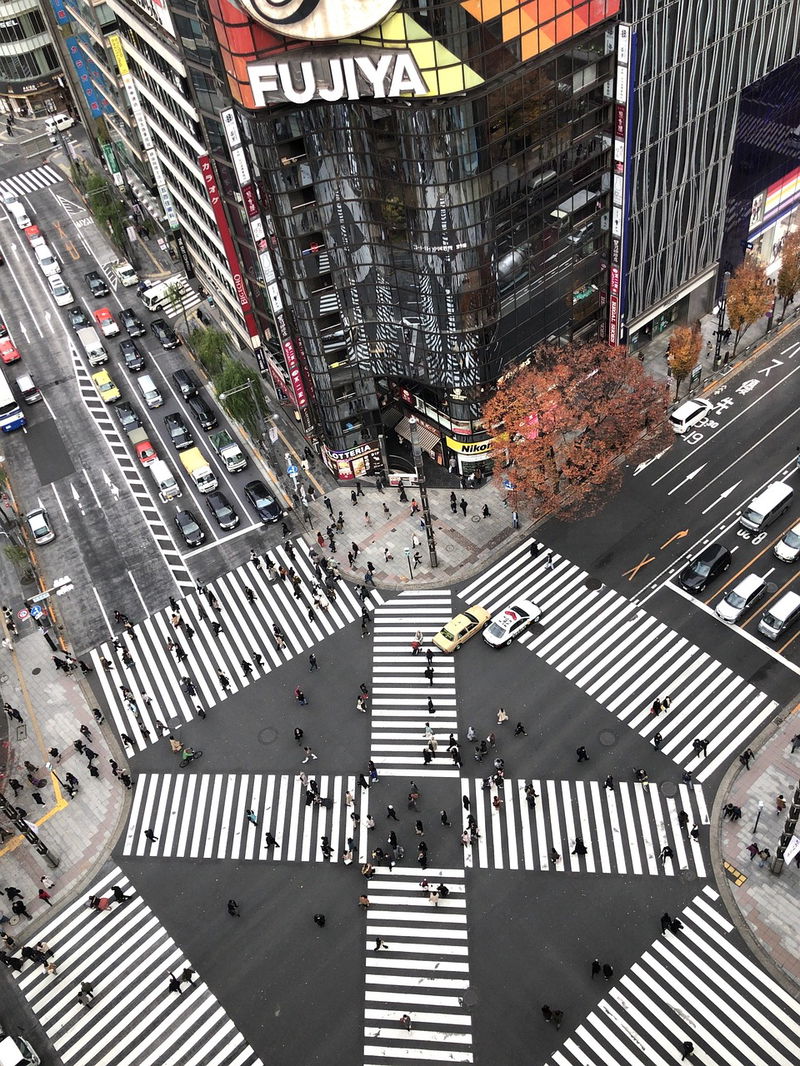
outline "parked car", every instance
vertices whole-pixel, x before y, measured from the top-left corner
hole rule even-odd
[[[156,319],[151,322],[151,331],[165,350],[169,350],[176,347],[180,344],[180,340],[174,330],[165,319]]]
[[[146,329],[142,322],[131,308],[123,308],[119,313],[119,317],[126,332],[132,337],[137,337],[145,335]]]
[[[72,329],[76,331],[91,324],[88,316],[82,307],[77,305],[70,308],[67,312],[68,321]]]
[[[240,520],[238,515],[222,491],[212,491],[206,495],[206,505],[221,529],[226,530],[232,529],[238,526]]]
[[[55,539],[55,533],[49,520],[48,512],[42,506],[27,513],[26,518],[26,522],[30,533],[35,543],[40,545],[48,543]]]
[[[91,293],[94,298],[99,298],[108,295],[109,291],[106,279],[95,269],[84,274],[84,278]]]
[[[497,648],[508,645],[542,617],[543,611],[537,604],[525,599],[516,599],[513,604],[494,616],[489,626],[483,630],[483,639],[489,646]]]
[[[715,542],[709,545],[677,577],[678,584],[689,592],[701,593],[711,581],[729,568],[731,563],[731,553],[724,545]]]
[[[480,606],[473,606],[456,616],[433,637],[433,643],[442,651],[449,654],[455,652],[465,643],[484,628],[491,620],[491,616],[487,610]]]
[[[205,540],[205,534],[193,512],[187,509],[177,511],[175,515],[174,520],[177,527],[187,546],[192,547],[200,546]]]
[[[142,424],[140,417],[132,404],[128,401],[119,402],[115,407],[115,411],[124,432],[128,433],[135,429],[140,428]]]
[[[284,511],[269,492],[265,484],[259,480],[254,480],[247,483],[244,488],[245,495],[262,523],[272,523],[278,521]]]
[[[172,444],[179,451],[192,446],[194,443],[194,437],[180,414],[176,412],[164,416],[164,422]]]
[[[126,339],[120,342],[120,352],[128,370],[132,372],[137,372],[142,370],[146,364],[146,359],[144,355],[138,348],[135,342],[130,339]]]
[[[787,562],[795,562],[800,556],[800,522],[786,532],[778,543],[774,544],[773,553],[779,560]]]
[[[191,370],[181,368],[172,373],[172,378],[173,382],[184,400],[196,394],[200,386],[196,378]]]
[[[193,416],[203,430],[208,430],[214,428],[217,424],[217,415],[201,395],[197,394],[188,398],[186,402]]]

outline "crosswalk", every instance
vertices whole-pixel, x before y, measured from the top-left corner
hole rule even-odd
[[[559,872],[677,876],[687,872],[698,877],[707,876],[700,844],[689,835],[693,825],[708,825],[710,820],[700,785],[681,785],[676,796],[662,797],[656,787],[617,781],[611,791],[598,781],[526,780],[506,779],[500,792],[494,785],[485,789],[483,780],[462,778],[462,792],[470,801],[470,812],[478,823],[478,842],[465,848],[465,866],[479,868],[541,870]],[[687,831],[681,831],[678,815],[683,810],[689,817]],[[587,850],[586,855],[574,854],[576,838],[580,838]],[[664,847],[672,848],[672,857],[659,861]],[[553,847],[561,858],[553,863],[550,857]],[[529,799],[525,789],[532,784],[534,794]]]
[[[357,785],[357,777],[308,773],[309,785],[316,786],[321,803],[314,802],[313,791],[295,774],[197,774],[192,768],[172,774],[143,773],[138,776],[123,847],[123,855],[166,858],[285,862],[340,862],[350,837],[354,842],[353,858],[364,862],[371,842],[366,823],[369,796]],[[329,859],[319,847],[322,836],[328,837],[332,851]],[[254,825],[246,815],[252,810],[258,822]],[[277,843],[268,845],[265,834],[270,833]],[[155,842],[144,835],[147,829],[156,837]]]
[[[191,964],[118,868],[113,869],[37,931],[35,941],[43,940],[52,951],[58,973],[49,975],[41,965],[29,961],[17,975],[18,985],[65,1066],[151,1066],[160,1062],[191,1066],[261,1066],[261,1062],[198,974],[179,994],[168,990],[168,973],[178,976]],[[111,886],[118,885],[129,899],[102,912],[86,908],[88,896],[111,897]],[[83,982],[90,982],[95,993],[89,1007],[77,1000]]]
[[[428,664],[425,653],[431,647],[430,638],[453,616],[450,590],[413,591],[409,590],[376,608],[373,621],[373,681],[371,715],[371,755],[383,776],[407,776],[410,771],[419,776],[454,777],[459,771],[446,749],[450,732],[457,736],[455,674],[452,656],[444,656],[434,648],[432,685],[425,674]],[[419,654],[413,655],[411,646],[418,629],[424,638]],[[427,765],[422,754],[427,748],[432,759]]]
[[[421,872],[397,867],[391,872],[380,870],[368,883],[365,998],[363,1066],[393,1066],[410,1061],[472,1063],[472,1018],[463,1001],[470,984],[466,898],[463,870],[429,869],[424,872],[431,889],[421,890]],[[430,901],[430,890],[436,888],[443,883],[449,894],[441,893],[437,905]]]
[[[593,588],[586,572],[562,556],[542,552],[532,557],[529,539],[461,590],[460,597],[494,612],[520,598],[531,599],[544,609],[543,621],[524,634],[519,641],[645,738],[662,733],[661,750],[702,781],[731,759],[779,709],[775,701],[673,630],[607,586]],[[671,697],[668,714],[651,715],[653,700]],[[692,746],[695,738],[708,741],[707,753],[698,758]]]
[[[735,929],[721,913],[718,894],[707,886],[679,916],[685,928],[677,934],[661,935],[630,970],[617,980],[607,995],[551,1057],[546,1066],[664,1066],[680,1061],[682,1043],[689,1041],[695,1048],[689,1063],[756,1063],[760,1066],[793,1066],[797,1061],[797,1046],[800,1035],[800,1006],[728,938]]]
[[[269,551],[276,564],[292,567],[301,578],[299,599],[293,595],[290,579],[270,581],[263,563],[259,570],[251,561],[221,576],[208,586],[207,596],[195,591],[178,602],[183,628],[173,627],[171,606],[135,625],[135,640],[121,637],[133,660],[133,665],[124,665],[122,651],[109,641],[92,651],[92,665],[116,727],[134,740],[134,750],[141,750],[158,740],[157,720],[170,731],[195,717],[199,708],[207,710],[265,676],[361,616],[361,602],[345,581],[337,582],[334,601],[312,591],[316,580],[308,545],[301,537],[293,545],[291,558],[283,546]],[[317,674],[304,674],[303,689],[311,701],[317,677],[323,677],[323,669]],[[283,631],[286,647],[279,648],[272,633],[275,624]],[[185,693],[181,678],[190,677],[197,695]],[[176,651],[167,650],[169,639],[187,655],[180,663]],[[373,606],[382,602],[381,594],[375,589],[368,596]],[[134,708],[121,692],[122,684],[133,693]],[[221,670],[230,683],[227,694],[217,673]],[[253,589],[256,599],[251,605],[245,595],[245,588]],[[252,664],[252,673],[246,674],[242,666],[243,659]],[[139,713],[149,735],[144,734],[135,717]],[[224,626],[219,635],[214,636],[213,621]],[[110,671],[101,666],[101,657],[114,664]],[[215,597],[221,610],[211,609],[211,596]],[[257,666],[255,655],[260,655],[264,661]],[[194,634],[187,637],[187,624]],[[149,708],[145,696],[153,699]]]
[[[0,180],[0,195],[13,192],[19,195],[24,195],[66,180],[65,175],[49,165],[43,165]]]

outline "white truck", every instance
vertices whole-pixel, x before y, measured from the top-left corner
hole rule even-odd
[[[79,343],[86,355],[91,366],[98,366],[108,362],[108,355],[104,348],[95,328],[87,326],[78,330],[76,335]]]
[[[164,280],[151,285],[141,293],[140,298],[145,307],[149,310],[155,312],[161,310],[180,312],[184,300],[196,299],[196,295],[191,287],[185,274],[176,274]]]
[[[208,438],[212,447],[225,466],[227,472],[236,472],[246,468],[248,464],[247,457],[238,444],[233,439],[226,429],[210,434]]]
[[[165,503],[182,495],[180,487],[166,462],[160,458],[148,464],[160,498]]]
[[[201,493],[209,493],[218,487],[217,478],[199,449],[195,447],[181,452],[179,457],[183,466]]]
[[[138,284],[139,280],[139,276],[131,265],[126,259],[122,261],[115,261],[108,264],[105,269],[107,274],[112,274],[117,277],[120,283],[123,287],[129,287]]]

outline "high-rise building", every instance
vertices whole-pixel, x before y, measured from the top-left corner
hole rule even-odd
[[[507,364],[524,358],[537,344],[599,337],[636,346],[676,317],[695,319],[715,303],[738,122],[747,89],[788,66],[800,47],[800,9],[795,0],[696,0],[692,5],[655,0],[239,0],[108,0],[118,17],[128,79],[137,93],[136,125],[151,142],[155,184],[168,193],[173,222],[184,236],[185,257],[217,298],[230,331],[254,351],[262,371],[336,474],[347,478],[376,467],[389,451],[402,463],[410,413],[418,418],[423,447],[436,461],[467,474],[486,460],[491,432],[479,423],[480,403]],[[781,211],[795,186],[778,175],[788,152],[774,153],[763,190],[779,182]],[[786,126],[794,110],[787,103],[779,120]]]
[[[64,103],[63,82],[59,57],[45,12],[40,5],[40,0],[11,0],[0,3],[0,115],[45,114],[56,109]]]

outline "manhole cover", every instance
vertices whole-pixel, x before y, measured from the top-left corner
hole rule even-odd
[[[585,587],[589,590],[596,591],[602,588],[604,583],[596,578],[587,577],[584,582]]]
[[[675,796],[677,792],[677,785],[671,781],[665,781],[660,786],[660,790],[664,796],[671,797]]]
[[[39,674],[41,672],[41,668],[37,667],[32,669],[31,673],[35,676]]]
[[[598,738],[600,744],[605,747],[609,747],[616,743],[617,737],[613,731],[609,730],[602,730]]]
[[[277,731],[271,727],[266,727],[258,733],[259,743],[266,745],[274,743],[277,738]]]

